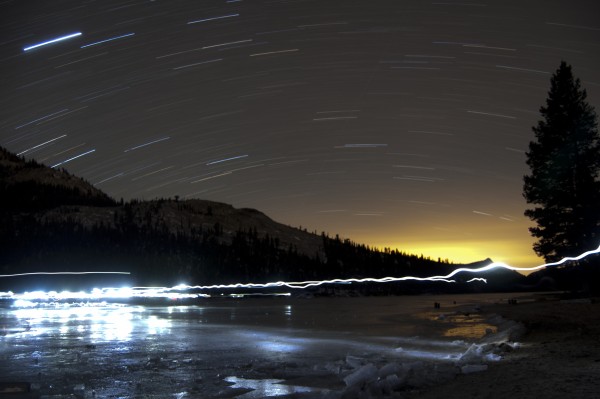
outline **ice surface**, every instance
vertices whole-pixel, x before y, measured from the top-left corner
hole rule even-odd
[[[468,364],[461,367],[461,373],[464,374],[470,374],[472,373],[484,371],[488,369],[488,365],[482,364]]]
[[[245,300],[237,302],[212,302],[205,306],[177,306],[161,307],[129,306],[68,309],[64,308],[0,309],[0,316],[8,334],[0,336],[0,377],[7,381],[30,381],[41,396],[84,397],[130,397],[162,397],[243,398],[289,396],[301,398],[376,398],[401,396],[404,390],[440,383],[466,371],[481,370],[490,362],[519,347],[513,337],[521,326],[501,318],[494,318],[492,323],[500,326],[499,331],[480,340],[443,338],[444,326],[451,318],[424,323],[412,317],[420,309],[419,300],[429,308],[431,299],[410,298],[349,298],[330,300]]]

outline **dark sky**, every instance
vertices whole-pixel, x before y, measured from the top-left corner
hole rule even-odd
[[[280,222],[350,238],[356,241],[460,261],[472,261],[488,257],[523,267],[537,264],[523,211],[528,207],[522,197],[522,176],[528,172],[524,154],[548,91],[550,77],[563,59],[572,65],[596,109],[600,103],[600,7],[597,1],[502,0],[468,1],[307,1],[35,1],[17,0],[1,2],[0,64],[2,80],[0,115],[0,144],[10,150],[79,175],[117,199],[171,197],[210,199],[258,209]],[[43,42],[79,33],[71,38],[27,49]]]

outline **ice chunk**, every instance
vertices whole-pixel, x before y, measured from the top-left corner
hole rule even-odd
[[[378,375],[381,378],[385,378],[389,375],[396,374],[396,375],[400,374],[404,371],[403,367],[399,364],[395,362],[392,362],[387,364],[380,368]]]
[[[431,372],[431,368],[425,363],[421,361],[418,361],[405,364],[407,368],[407,372],[406,383],[411,386],[417,387],[424,386],[428,385],[430,381],[432,376]]]
[[[335,374],[340,374],[342,370],[342,366],[344,365],[342,361],[336,361],[338,362],[331,363],[327,363],[322,366],[315,365],[314,370],[317,371],[322,371],[322,370]]]
[[[403,379],[399,378],[397,374],[393,374],[385,377],[385,383],[387,388],[391,391],[397,390],[401,387],[403,383]]]
[[[516,340],[522,337],[525,332],[525,328],[523,324],[510,320],[505,319],[499,315],[495,315],[487,319],[488,323],[492,324],[497,326],[498,331],[495,333],[486,335],[483,342],[495,342],[497,343]]]
[[[363,366],[354,372],[345,377],[344,380],[345,384],[349,387],[354,386],[358,386],[363,385],[368,382],[376,379],[378,370],[372,363],[370,363],[364,366]]]
[[[485,360],[490,361],[498,361],[502,359],[503,358],[499,355],[493,353],[489,353],[484,356]]]
[[[454,378],[460,371],[456,366],[451,364],[445,363],[441,363],[439,364],[435,364],[432,374],[433,374],[436,380],[441,382],[450,380]]]
[[[460,356],[459,361],[463,363],[472,362],[476,362],[481,361],[482,357],[482,346],[477,344],[473,344]]]
[[[487,370],[488,366],[487,365],[475,364],[469,364],[462,366],[461,369],[462,374],[467,374],[484,371]]]
[[[364,361],[364,359],[357,357],[349,355],[347,355],[346,358],[346,363],[352,368],[358,368],[362,366]]]
[[[75,396],[75,397],[82,398],[85,396],[85,385],[83,384],[78,384],[73,387],[73,392]]]

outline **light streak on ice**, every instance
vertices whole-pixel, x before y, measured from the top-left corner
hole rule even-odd
[[[233,284],[197,285],[193,286],[182,284],[171,287],[167,287],[97,288],[88,293],[84,292],[64,292],[58,293],[54,291],[46,292],[40,291],[17,294],[10,292],[0,292],[0,298],[9,299],[15,299],[15,306],[18,306],[18,301],[52,300],[92,300],[115,299],[152,298],[183,299],[205,297],[210,295],[199,293],[194,293],[189,291],[197,291],[217,289],[246,289],[279,288],[302,289],[328,284],[377,283],[384,283],[408,281],[426,281],[454,283],[453,277],[460,273],[480,273],[499,268],[516,271],[535,271],[548,267],[561,265],[567,262],[580,260],[590,255],[600,253],[600,246],[594,250],[590,250],[574,257],[565,257],[559,261],[547,263],[532,267],[514,267],[501,262],[494,262],[478,268],[458,268],[445,275],[426,277],[405,276],[401,277],[332,279],[328,280],[313,280],[294,282],[281,281],[264,283],[237,283]],[[8,275],[0,275],[0,277],[11,277],[35,274],[89,274],[102,272],[39,272]],[[488,283],[485,278],[476,277],[465,282],[469,283],[479,281]],[[130,274],[126,272],[103,272],[116,274]]]
[[[76,37],[81,35],[81,32],[77,32],[72,34],[71,34],[53,39],[23,48],[23,52],[29,51],[36,48],[54,43]]]

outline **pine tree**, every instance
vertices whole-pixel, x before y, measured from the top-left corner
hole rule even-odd
[[[530,228],[532,235],[539,239],[533,246],[536,253],[549,261],[555,261],[567,256],[572,256],[597,247],[600,242],[600,138],[595,110],[586,102],[587,94],[581,87],[580,80],[573,77],[571,66],[563,61],[551,79],[551,86],[545,106],[539,108],[542,118],[533,129],[536,140],[531,142],[527,154],[527,163],[532,173],[524,177],[524,197],[534,208],[525,211],[525,215],[537,223],[537,227]]]

